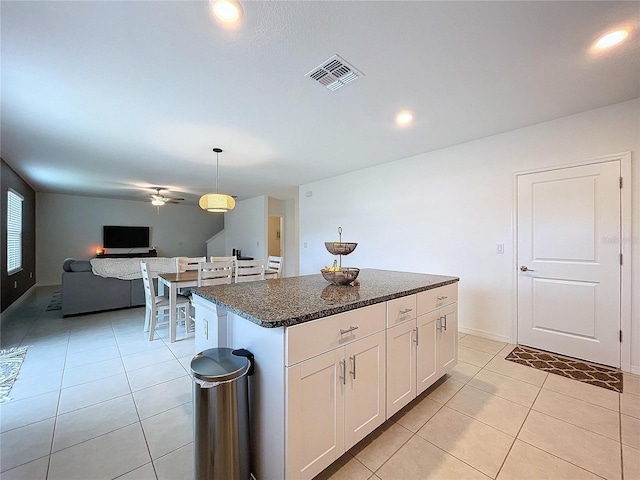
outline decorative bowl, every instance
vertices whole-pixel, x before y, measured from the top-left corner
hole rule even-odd
[[[342,267],[341,271],[330,271],[325,269],[321,269],[321,273],[326,281],[327,281],[333,285],[348,285],[356,279],[359,273],[359,268],[346,267]]]
[[[325,242],[325,247],[331,254],[336,255],[347,255],[354,251],[358,243],[346,242]]]

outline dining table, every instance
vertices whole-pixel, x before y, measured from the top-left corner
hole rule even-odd
[[[198,283],[198,270],[190,270],[185,272],[173,273],[158,273],[158,295],[164,295],[164,287],[168,287],[169,307],[169,317],[170,323],[169,327],[170,337],[170,342],[174,343],[176,339],[177,309],[176,308],[178,288],[195,287]]]

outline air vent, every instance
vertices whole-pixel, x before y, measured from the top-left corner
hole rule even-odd
[[[364,74],[353,67],[338,55],[334,55],[320,65],[309,72],[305,75],[318,82],[329,90],[334,91],[364,76]]]

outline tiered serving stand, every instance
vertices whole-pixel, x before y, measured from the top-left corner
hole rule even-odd
[[[320,270],[325,280],[334,285],[342,286],[346,285],[350,285],[358,276],[360,269],[352,267],[342,267],[342,263],[341,260],[343,255],[347,255],[354,251],[358,243],[348,242],[341,242],[342,227],[338,227],[339,238],[339,242],[325,242],[326,249],[333,255],[337,255],[339,258],[339,270],[335,271],[325,268]]]

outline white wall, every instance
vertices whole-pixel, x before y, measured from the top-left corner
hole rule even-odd
[[[196,206],[173,204],[165,205],[158,210],[149,203],[144,202],[44,193],[36,193],[36,273],[38,285],[53,285],[61,283],[62,264],[65,258],[88,259],[95,257],[95,249],[102,246],[102,226],[108,225],[151,226],[151,244],[157,247],[159,256],[201,256],[206,254],[206,241],[223,228],[223,215],[206,212]],[[110,252],[117,253],[114,248]]]
[[[289,200],[285,201],[284,236],[284,248],[283,269],[285,277],[296,276],[299,274],[299,212],[298,208],[299,204],[297,197],[295,200]]]
[[[300,274],[315,273],[334,259],[324,248],[324,242],[337,240],[337,226],[343,226],[343,241],[359,242],[357,249],[350,256],[343,258],[343,265],[460,276],[460,324],[462,329],[492,338],[511,341],[515,340],[514,323],[515,294],[514,223],[514,173],[544,167],[570,164],[606,155],[628,151],[632,151],[633,209],[632,266],[633,272],[631,361],[633,370],[640,374],[640,214],[640,169],[638,163],[640,148],[640,99],[607,107],[459,145],[337,177],[301,186],[299,190],[300,228]],[[496,254],[497,243],[505,243],[505,255]]]
[[[227,251],[226,255],[231,255],[233,249],[240,249],[243,256],[248,256],[257,259],[267,259],[267,196],[260,196],[249,199],[237,201],[234,209],[224,214],[225,228],[227,235]]]
[[[250,256],[258,259],[262,258],[266,259],[268,255],[268,215],[278,215],[284,217],[283,238],[283,257],[284,276],[298,276],[298,199],[284,201],[265,196],[261,196],[236,202],[236,206],[232,211],[225,213],[225,229],[227,236],[227,250],[226,255],[231,255],[233,248],[240,249],[243,256]]]

